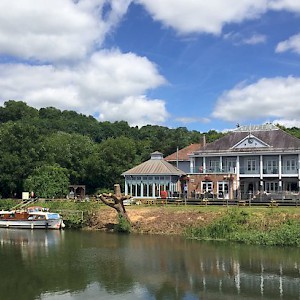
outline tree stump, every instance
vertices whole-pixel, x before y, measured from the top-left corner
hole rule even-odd
[[[126,196],[121,194],[121,189],[119,184],[115,184],[114,187],[114,194],[110,194],[112,193],[107,194],[105,193],[100,195],[100,198],[103,203],[110,207],[114,208],[120,216],[124,218],[130,225],[131,223],[131,221],[127,214],[125,207],[123,203],[124,200],[131,198],[132,197],[128,195]]]

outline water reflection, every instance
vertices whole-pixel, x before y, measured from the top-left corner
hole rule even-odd
[[[16,231],[3,229],[0,233],[0,293],[9,295],[4,299],[143,299],[182,299],[186,300],[199,299],[300,299],[300,249],[252,247],[235,244],[207,243],[186,240],[176,237],[125,235],[121,236],[96,232],[48,231]]]
[[[63,233],[59,231],[52,231],[36,230],[10,229],[0,229],[0,247],[2,248],[6,245],[10,245],[20,249],[22,257],[29,259],[31,255],[35,258],[36,252],[44,252],[44,255],[47,255],[49,248],[58,247],[61,242],[63,238]]]

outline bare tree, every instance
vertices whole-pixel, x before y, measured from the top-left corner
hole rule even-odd
[[[100,194],[100,198],[103,203],[110,207],[114,208],[118,213],[120,215],[126,220],[127,220],[130,225],[131,223],[131,221],[126,211],[123,201],[127,199],[131,198],[131,196],[127,195],[126,196],[121,194],[121,189],[119,184],[115,184],[114,187],[114,194],[108,193],[110,194],[102,193],[104,194]]]

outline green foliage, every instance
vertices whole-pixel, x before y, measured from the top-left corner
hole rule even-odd
[[[130,127],[126,121],[108,122],[99,122],[92,116],[86,116],[73,111],[62,111],[53,107],[42,108],[38,110],[29,106],[24,102],[11,100],[4,103],[4,107],[0,107],[0,190],[3,197],[21,196],[21,193],[24,189],[24,180],[38,167],[58,164],[59,166],[68,170],[71,184],[85,184],[87,193],[94,193],[96,189],[110,189],[114,183],[124,184],[121,173],[142,162],[149,159],[152,152],[159,151],[166,156],[192,143],[200,143],[203,133],[196,131],[189,131],[186,127],[172,128],[148,125],[141,127]],[[210,129],[205,135],[207,142],[213,142],[225,134]],[[300,137],[299,128],[283,129],[295,136]]]
[[[131,231],[131,225],[126,218],[125,218],[120,214],[118,214],[118,223],[116,227],[116,231],[122,233],[130,233]]]
[[[203,239],[207,238],[218,239],[230,239],[231,235],[232,235],[237,231],[239,227],[247,223],[248,218],[248,214],[246,212],[237,210],[229,210],[227,214],[221,218],[210,224],[204,227],[195,228],[191,228],[189,234],[192,236]]]
[[[20,195],[23,189],[23,184],[25,179],[36,166],[37,162],[43,160],[44,155],[44,151],[42,146],[43,138],[40,134],[39,130],[34,126],[27,123],[13,122],[9,121],[1,125],[0,130],[0,150],[1,154],[0,161],[0,188],[1,192],[4,197],[11,197],[16,193]]]
[[[57,164],[66,169],[69,170],[70,178],[70,182],[73,184],[82,184],[85,180],[87,170],[87,166],[90,156],[93,152],[94,144],[89,137],[76,134],[71,134],[63,132],[58,132],[50,135],[44,143],[44,148],[46,153],[45,158],[46,163],[51,164],[49,165]]]
[[[263,230],[257,226],[250,225],[250,217],[245,211],[232,210],[226,215],[216,220],[207,226],[194,228],[196,227],[189,228],[186,233],[189,238],[200,239],[221,239],[249,244],[263,245],[276,246],[274,245],[283,246],[300,246],[300,220],[288,220],[280,224],[269,226]],[[265,215],[269,218],[274,218],[274,214],[271,216]]]
[[[300,246],[300,222],[292,221],[288,221],[282,224],[277,227],[272,228],[266,231],[253,230],[247,231],[238,231],[232,236],[232,240],[248,244],[266,245],[273,246],[277,245],[278,246]]]
[[[9,100],[9,101],[4,102],[4,107],[0,107],[0,123],[4,123],[10,121],[17,121],[22,120],[30,122],[32,122],[32,119],[38,117],[38,110],[27,105],[26,102]]]
[[[97,187],[112,187],[116,183],[123,183],[123,178],[121,175],[123,172],[131,168],[137,164],[136,157],[136,146],[135,142],[131,139],[123,136],[116,138],[110,138],[98,145],[98,146],[94,154],[93,165],[89,166],[90,173],[95,179],[97,173],[99,182],[105,182],[105,185]]]
[[[24,187],[29,191],[34,191],[38,197],[47,198],[57,198],[64,197],[68,194],[69,190],[69,177],[68,170],[57,165],[48,166],[50,165],[45,165],[34,170],[32,174],[25,180]]]
[[[101,189],[97,189],[95,193],[95,195],[104,194],[106,193],[107,194],[115,192],[112,190],[114,189],[103,188],[99,188]]]
[[[84,225],[84,221],[79,214],[72,213],[74,214],[68,214],[68,217],[63,219],[66,226],[66,228],[79,229],[83,227]]]
[[[9,210],[21,202],[21,200],[15,199],[0,199],[0,210]]]

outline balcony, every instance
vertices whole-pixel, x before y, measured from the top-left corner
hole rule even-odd
[[[205,169],[201,166],[196,166],[192,173],[195,174],[236,174],[236,168],[230,167],[232,168],[221,168],[217,167],[213,168],[207,168]]]
[[[286,175],[291,174],[295,175],[293,174],[298,174],[298,169],[294,167],[293,168],[284,166],[282,168],[282,173],[283,175],[288,174]]]
[[[192,172],[192,174],[236,174],[237,169],[232,167],[228,168],[221,168],[217,167],[213,168],[207,168],[205,169],[201,166],[196,166]],[[240,167],[239,173],[242,175],[260,175],[260,170],[261,169],[257,168],[253,170],[250,170],[249,171],[247,167]],[[291,169],[283,166],[281,169],[282,171],[282,175],[294,175],[294,176],[298,174],[298,169],[296,168]],[[261,172],[265,175],[279,175],[279,169],[277,168],[263,168],[263,172]]]
[[[279,174],[279,170],[280,169],[276,168],[271,169],[273,168],[265,169],[264,167],[263,172],[263,174]]]
[[[243,175],[258,175],[260,174],[260,170],[258,168],[250,170],[249,169],[244,167],[240,167],[240,174]]]

